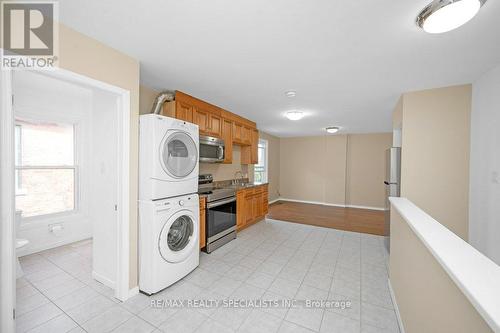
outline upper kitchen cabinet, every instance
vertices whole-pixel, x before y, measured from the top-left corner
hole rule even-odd
[[[210,113],[209,116],[209,125],[208,134],[213,136],[220,137],[221,138],[223,125],[221,116],[214,113]]]
[[[233,138],[232,134],[233,132],[233,122],[227,119],[223,119],[222,132],[222,139],[224,140],[225,144],[225,154],[223,163],[230,164],[232,163],[233,147]]]
[[[162,114],[169,117],[175,118],[189,122],[193,122],[193,106],[187,103],[177,100],[176,101],[168,102],[163,105],[163,109]]]
[[[241,164],[257,164],[258,162],[258,148],[259,134],[258,130],[254,129],[253,130],[249,130],[250,141],[250,145],[248,146],[243,146],[241,152]]]
[[[226,155],[223,163],[231,163],[232,159],[233,143],[242,146],[242,164],[257,164],[257,153],[258,133],[255,123],[238,115],[176,90],[174,101],[166,102],[163,107],[163,115],[179,119],[197,124],[199,127],[200,134],[224,139],[226,148]]]
[[[237,122],[235,122],[233,128],[233,141],[238,144],[241,145],[251,145],[251,134],[252,128],[249,128],[249,127]]]
[[[193,123],[198,125],[200,134],[208,134],[209,126],[210,128],[209,121],[209,111],[200,107],[194,107],[193,116]]]
[[[199,127],[200,134],[207,135],[220,138],[222,134],[222,119],[220,115],[220,110],[216,110],[209,108],[201,106],[195,106],[193,113],[193,123],[197,124]]]
[[[233,124],[233,142],[237,144],[241,144],[242,142],[242,131],[243,125],[235,122]]]

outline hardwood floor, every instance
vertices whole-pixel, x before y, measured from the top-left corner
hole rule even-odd
[[[382,211],[352,208],[346,208],[330,206],[283,201],[279,201],[269,206],[269,211],[267,218],[330,228],[378,235],[384,235],[384,212]]]

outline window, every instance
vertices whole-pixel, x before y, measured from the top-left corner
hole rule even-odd
[[[258,145],[258,162],[254,168],[254,182],[267,182],[268,174],[268,144],[267,140],[260,139]]]
[[[16,195],[16,210],[21,210],[23,218],[40,216],[72,211],[76,209],[77,168],[75,164],[75,130],[73,124],[61,124],[45,122],[29,121],[17,119],[15,126]]]

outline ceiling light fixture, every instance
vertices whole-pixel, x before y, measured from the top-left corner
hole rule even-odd
[[[296,91],[290,90],[291,91],[286,91],[285,93],[286,97],[291,98],[295,97],[296,95]]]
[[[474,17],[487,0],[434,0],[419,13],[416,20],[417,25],[427,32],[435,34],[447,32],[455,29],[466,23]]]
[[[341,128],[334,126],[336,127],[327,127],[326,130],[328,133],[333,134],[339,131],[340,129]]]
[[[286,116],[289,120],[293,120],[294,121],[302,119],[304,117],[304,113],[300,111],[294,110],[292,111],[288,111],[286,114]]]

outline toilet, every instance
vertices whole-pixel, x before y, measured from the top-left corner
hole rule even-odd
[[[19,249],[20,249],[29,244],[29,240],[25,239],[16,238],[16,245],[15,243],[16,249],[16,257],[17,263],[16,278],[21,278],[24,274],[24,273],[20,264],[18,255],[17,254]],[[19,232],[19,228],[21,220],[22,211],[18,210],[15,215],[16,231],[16,237]]]

